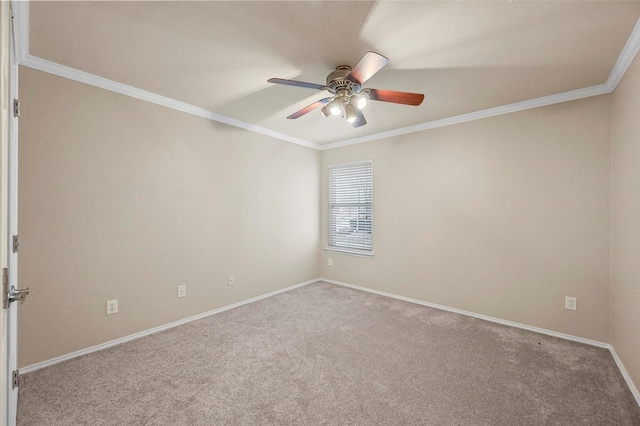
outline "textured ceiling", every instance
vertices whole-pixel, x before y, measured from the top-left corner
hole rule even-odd
[[[269,2],[31,2],[30,7],[30,54],[39,57],[213,111],[249,123],[256,124],[290,136],[321,144],[353,138],[604,83],[640,15],[640,2],[544,2],[393,2],[337,1]],[[286,116],[317,100],[327,96],[327,92],[269,84],[267,78],[278,77],[324,84],[326,75],[340,64],[355,65],[368,49],[386,55],[391,62],[363,86],[367,87],[425,93],[425,100],[419,108],[371,101],[364,111],[368,124],[356,129],[338,117],[323,118],[318,109],[296,120],[286,120]]]

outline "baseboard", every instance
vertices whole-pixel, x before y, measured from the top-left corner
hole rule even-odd
[[[623,364],[612,345],[597,341],[554,331],[531,326],[506,320],[462,310],[407,297],[397,295],[351,284],[321,277],[320,281],[355,289],[416,304],[460,314],[492,322],[514,327],[547,335],[590,345],[602,348],[609,350],[622,375],[639,406],[640,406],[640,395],[631,378],[626,371]]]
[[[402,296],[355,285],[325,278],[319,279],[325,282],[355,289],[412,303],[447,311],[488,321],[518,328],[582,343],[602,348],[610,348],[609,344],[597,341],[549,330],[514,322],[476,313],[462,310],[407,297]]]
[[[631,378],[627,372],[622,362],[618,356],[613,346],[609,345],[609,349],[613,358],[635,399],[640,407],[640,393],[633,382]]]
[[[45,361],[24,367],[19,369],[21,374],[25,374],[65,361],[123,343],[130,341],[194,321],[216,314],[247,304],[304,286],[320,281],[320,277],[311,280],[258,296],[216,309],[180,320],[117,339],[94,346]]]
[[[476,318],[539,333],[602,348],[608,349],[639,406],[640,406],[640,394],[613,347],[609,344],[593,340],[501,319],[428,302],[368,288],[326,278],[317,278],[268,293],[187,318],[117,339],[85,349],[25,367],[21,368],[20,373],[25,374],[52,365],[113,346],[197,320],[266,298],[320,281],[342,286],[433,308]]]

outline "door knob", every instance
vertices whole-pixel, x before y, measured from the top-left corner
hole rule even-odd
[[[20,301],[20,304],[23,304],[27,296],[30,292],[29,288],[20,289],[16,289],[13,285],[10,290],[8,296],[8,300],[9,304],[12,302],[16,301]]]
[[[30,292],[29,288],[18,289],[11,285],[9,289],[9,279],[8,268],[2,268],[2,308],[7,309],[12,302],[16,301],[20,301],[20,304],[24,303],[26,297]]]

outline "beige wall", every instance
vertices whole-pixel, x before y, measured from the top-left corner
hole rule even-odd
[[[610,96],[601,96],[398,137],[322,152],[321,248],[326,247],[327,211],[326,186],[327,165],[369,159],[374,160],[374,259],[324,252],[320,253],[322,277],[604,342],[609,341],[610,161]],[[564,296],[578,297],[578,311],[564,310]],[[327,257],[333,258],[333,266],[327,266]]]
[[[19,308],[19,364],[26,366],[318,277],[317,262],[319,214],[319,151],[284,142],[22,67],[20,71],[21,118],[19,163],[20,285],[32,288],[29,301]],[[105,316],[105,301],[119,299],[119,314]],[[177,285],[187,284],[187,297],[177,299]],[[228,274],[235,275],[235,286],[226,286]]]
[[[640,59],[636,58],[613,94],[612,107],[612,272],[611,295],[611,342],[636,386],[640,386],[640,117]]]
[[[20,367],[36,363],[320,276],[604,342],[611,340],[637,384],[640,374],[640,341],[636,324],[640,323],[638,288],[639,269],[631,256],[640,250],[637,221],[640,202],[634,182],[640,150],[637,119],[640,79],[637,60],[613,96],[606,95],[328,151],[322,153],[25,68],[20,69],[22,112],[20,123],[20,284],[33,290],[30,300],[20,308]],[[329,164],[374,159],[374,259],[326,253],[326,171]],[[119,298],[120,314],[105,316],[105,301]],[[564,310],[564,296],[578,296],[578,311]],[[188,296],[177,300],[175,287],[186,283]],[[226,275],[235,274],[236,286],[226,286]],[[613,283],[610,290],[610,252],[613,256]],[[610,142],[613,134],[613,195]],[[613,225],[609,214],[613,197]]]

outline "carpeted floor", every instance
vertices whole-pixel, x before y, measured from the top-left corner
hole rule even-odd
[[[329,284],[316,283],[162,332],[21,376],[17,425],[455,425],[640,425],[640,410],[608,351],[602,349]]]

